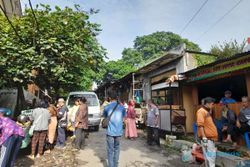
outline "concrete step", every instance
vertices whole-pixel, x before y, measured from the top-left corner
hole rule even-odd
[[[243,158],[239,156],[243,153],[242,152],[229,150],[229,149],[224,146],[223,144],[217,143],[217,147],[221,149],[222,148],[226,148],[227,152],[225,152],[217,151],[216,156],[216,165],[220,166],[221,167],[250,167],[250,159],[248,158]],[[184,148],[192,148],[194,142],[190,142],[185,140],[176,140],[175,141],[176,137],[170,135],[166,135],[166,141],[165,145],[179,151]],[[244,150],[245,152],[248,150]]]

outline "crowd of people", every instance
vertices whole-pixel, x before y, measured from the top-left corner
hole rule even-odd
[[[72,143],[76,150],[84,149],[88,126],[88,108],[86,98],[74,98],[74,106],[68,109],[63,98],[58,99],[57,104],[51,104],[48,98],[40,102],[32,109],[32,113],[28,119],[31,123],[31,124],[28,134],[32,137],[31,142],[31,154],[29,158],[33,159],[41,157],[45,153],[50,153],[54,148],[63,149],[65,148],[66,142],[67,131],[72,131],[71,139],[73,139]],[[103,117],[105,118],[109,117],[111,112],[114,112],[112,117],[110,117],[107,129],[107,156],[109,167],[117,167],[118,165],[120,145],[120,139],[123,135],[123,131],[125,131],[125,137],[133,141],[138,137],[137,128],[137,119],[143,115],[145,122],[143,121],[148,127],[147,129],[148,139],[147,141],[149,145],[155,144],[159,146],[160,145],[158,127],[159,129],[159,111],[156,105],[150,99],[147,103],[143,101],[140,106],[141,112],[138,114],[136,110],[136,104],[134,100],[130,100],[127,105],[126,101],[119,102],[117,96],[114,95],[104,101],[102,107]],[[0,124],[1,134],[0,138],[1,152],[1,157],[0,162],[1,166],[13,166],[22,143],[22,142],[26,135],[20,123],[13,120],[6,116],[6,109],[0,109]]]
[[[215,99],[208,97],[202,99],[202,107],[197,111],[197,115],[198,137],[200,138],[207,165],[211,167],[215,166],[216,152],[215,142],[222,140],[222,142],[229,142],[233,143],[232,145],[233,149],[237,149],[238,147],[237,143],[240,135],[244,135],[245,132],[250,132],[250,97],[242,97],[242,108],[238,115],[230,108],[231,104],[237,103],[232,97],[232,91],[226,91],[224,96],[220,101],[220,105],[222,105],[222,115],[221,120],[222,126],[221,128],[216,125],[212,116],[212,111],[213,113],[215,103]],[[219,137],[219,132],[226,133],[225,139]]]
[[[123,106],[125,110],[124,126],[125,128],[125,138],[132,140],[135,140],[138,136],[137,130],[138,124],[142,123],[143,125],[139,126],[142,127],[147,127],[148,140],[148,144],[151,145],[156,142],[157,145],[161,144],[159,142],[159,136],[158,132],[159,124],[159,110],[157,106],[153,101],[154,100],[148,100],[147,102],[143,101],[140,104],[135,102],[135,100],[129,100],[128,104],[125,100],[119,100],[119,105]],[[102,108],[104,112],[105,107],[112,103],[111,97],[107,97],[104,101],[101,108]],[[139,112],[137,112],[138,108],[137,108],[139,105]]]
[[[44,154],[44,150],[46,147],[48,154],[54,147],[61,149],[65,149],[66,135],[66,131],[71,128],[73,132],[73,137],[74,141],[73,144],[75,148],[79,150],[84,148],[84,139],[85,141],[84,131],[88,129],[88,109],[85,98],[75,98],[75,106],[69,111],[67,107],[63,98],[59,98],[56,107],[48,102],[43,101],[33,110],[31,118],[32,122],[32,126],[34,126],[32,138],[32,151],[30,156],[31,160]]]
[[[29,133],[32,135],[31,159],[42,156],[45,151],[49,153],[53,148],[64,149],[66,140],[66,130],[72,131],[73,146],[77,150],[84,149],[88,126],[88,108],[86,98],[75,98],[73,107],[69,110],[65,104],[64,99],[59,98],[56,105],[50,104],[48,100],[40,102],[34,109],[30,118],[32,125]],[[136,124],[139,114],[143,114],[145,118],[145,123],[147,127],[147,141],[148,145],[155,145],[160,146],[159,135],[159,110],[156,104],[152,100],[148,100],[147,103],[143,101],[141,105],[142,113],[137,113],[136,108],[136,104],[134,100],[130,100],[127,105],[126,101],[119,101],[117,95],[112,95],[104,101],[102,107],[102,114],[104,118],[108,118],[108,124],[106,132],[107,154],[109,167],[118,167],[120,147],[120,141],[124,131],[125,137],[133,142],[138,137],[137,126]],[[225,96],[219,101],[222,109],[222,115],[221,120],[222,126],[219,130],[215,123],[212,112],[214,111],[215,99],[208,97],[202,99],[202,107],[197,111],[197,115],[198,137],[200,138],[206,161],[210,166],[215,166],[215,161],[216,151],[215,142],[219,140],[219,131],[226,132],[226,136],[221,142],[233,142],[232,146],[237,148],[237,141],[240,135],[250,131],[250,97],[242,97],[242,109],[238,115],[230,108],[231,104],[236,103],[230,91],[226,91]],[[0,163],[4,166],[13,166],[22,141],[25,135],[23,129],[12,120],[5,116],[5,110],[0,108],[0,124],[1,134],[0,138],[1,152],[1,156]],[[209,152],[209,155],[205,154]]]
[[[59,149],[64,149],[66,144],[66,132],[69,128],[73,133],[73,139],[74,139],[72,143],[76,150],[84,149],[85,143],[85,137],[84,133],[88,128],[88,109],[85,97],[81,98],[75,98],[75,105],[69,112],[67,107],[63,98],[59,98],[56,105],[51,104],[48,98],[38,103],[33,110],[31,116],[28,117],[28,119],[31,123],[31,125],[28,132],[31,137],[31,154],[28,158],[34,159],[35,157],[39,158],[41,156],[45,153],[49,153],[55,147]],[[4,167],[8,166],[13,167],[19,150],[21,146],[22,142],[26,135],[23,128],[22,129],[21,123],[13,121],[13,120],[6,116],[6,111],[7,112],[5,108],[0,108],[0,126],[1,134],[0,138],[1,152],[0,166]],[[18,116],[21,117],[22,115]]]
[[[103,117],[109,119],[109,123],[107,129],[107,138],[106,136],[107,143],[108,167],[118,167],[119,156],[120,150],[120,141],[123,134],[124,124],[125,126],[125,138],[129,139],[133,141],[138,137],[136,122],[136,120],[139,116],[135,108],[135,101],[131,99],[127,105],[126,101],[119,102],[116,95],[111,95],[109,99],[108,97],[103,103],[104,106],[102,106],[103,110]],[[147,106],[143,101],[141,107],[142,111],[141,115],[142,114],[146,115],[147,137],[147,141],[148,145],[154,145],[160,146],[159,133],[159,110],[152,100],[148,100]]]

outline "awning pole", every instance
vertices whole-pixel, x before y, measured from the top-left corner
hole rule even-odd
[[[170,118],[171,132],[171,136],[172,134],[172,103],[170,100]],[[170,96],[172,95],[171,85],[171,81],[169,84]]]

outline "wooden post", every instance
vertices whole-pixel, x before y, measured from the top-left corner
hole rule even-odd
[[[250,74],[248,73],[246,73],[245,76],[246,80],[247,92],[247,96],[250,96]]]
[[[197,108],[199,104],[198,94],[198,90],[196,86],[192,86],[192,96],[194,104],[194,107]]]

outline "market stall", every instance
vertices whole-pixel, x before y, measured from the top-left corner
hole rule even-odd
[[[250,52],[244,52],[246,53],[241,53],[228,58],[222,59],[206,65],[197,68],[181,74],[185,75],[185,80],[181,81],[180,89],[182,93],[183,101],[183,107],[186,111],[187,117],[187,128],[190,129],[192,128],[192,124],[196,122],[196,114],[197,110],[201,107],[201,102],[203,98],[208,97],[216,98],[216,102],[213,114],[214,119],[218,129],[220,129],[221,124],[222,108],[222,104],[219,103],[224,96],[224,92],[228,90],[232,92],[232,97],[237,103],[229,104],[229,108],[235,112],[237,116],[242,108],[241,101],[242,96],[250,96]]]
[[[180,93],[179,84],[177,80],[168,80],[167,82],[165,81],[162,83],[152,85],[152,99],[156,102],[159,107],[160,113],[160,129],[163,130],[171,132],[171,133],[176,132],[180,132],[186,134],[186,114],[181,104]],[[168,78],[171,78],[176,75],[173,75]]]

